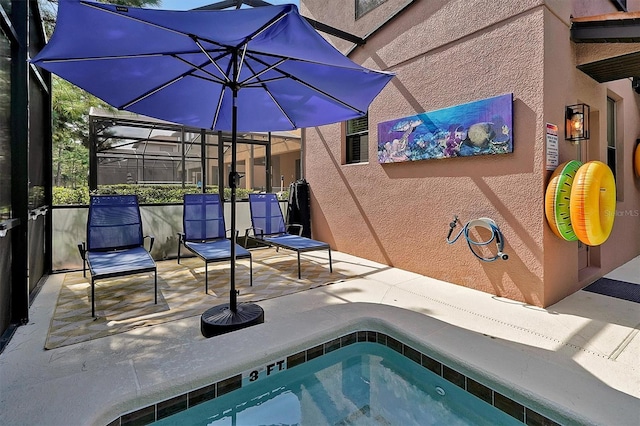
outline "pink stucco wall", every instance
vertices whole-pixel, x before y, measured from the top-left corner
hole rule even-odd
[[[586,143],[586,157],[582,161],[597,160],[607,162],[606,113],[607,109],[606,98],[610,97],[618,101],[618,127],[617,131],[618,159],[617,183],[622,196],[617,202],[614,227],[608,240],[601,246],[589,248],[590,266],[579,271],[577,243],[561,241],[545,226],[544,249],[544,284],[545,300],[550,304],[572,293],[619,266],[640,253],[640,184],[633,174],[632,156],[636,138],[640,138],[640,96],[633,92],[629,79],[600,84],[574,67],[575,65],[639,50],[640,46],[631,44],[590,44],[576,44],[568,42],[569,14],[577,17],[616,12],[610,1],[557,2],[548,5],[545,23],[545,115],[547,121],[563,123],[563,112],[559,106],[583,102],[591,106],[591,138]],[[561,161],[578,158],[578,147],[565,142],[561,147],[560,155]],[[628,1],[629,11],[640,10],[640,1]]]
[[[611,239],[598,250],[599,267],[578,273],[578,244],[561,241],[550,232],[544,216],[544,194],[549,173],[545,168],[545,122],[557,124],[562,135],[564,128],[564,106],[579,102],[590,103],[598,138],[589,142],[590,159],[606,160],[606,114],[606,94],[624,99],[622,149],[628,153],[639,134],[638,97],[631,90],[629,80],[603,85],[575,69],[576,48],[569,40],[569,16],[578,10],[596,14],[614,11],[613,6],[605,0],[592,7],[565,1],[505,1],[497,8],[494,1],[417,1],[376,32],[364,46],[354,49],[349,57],[365,66],[394,72],[397,76],[373,103],[369,112],[369,163],[344,165],[344,129],[340,124],[304,129],[304,173],[312,188],[313,237],[329,242],[334,249],[508,298],[544,307],[579,289],[591,277],[604,274],[640,252],[640,217],[627,216],[616,222]],[[377,123],[460,104],[511,92],[514,100],[513,154],[423,161],[378,165],[377,160]],[[355,22],[353,1],[301,0],[302,14],[360,36],[368,35],[407,1],[390,0]],[[481,217],[492,217],[500,227],[505,237],[509,261],[481,262],[472,255],[463,239],[450,246],[445,240],[454,213],[464,222]],[[624,167],[625,197],[620,209],[634,211],[640,201],[638,185],[628,160]],[[576,158],[577,148],[560,138],[560,162]],[[331,39],[344,53],[353,47],[348,43]]]

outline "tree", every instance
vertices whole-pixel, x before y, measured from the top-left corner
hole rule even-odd
[[[49,37],[52,34],[55,23],[58,4],[58,0],[38,0],[42,13],[42,17],[46,32]],[[162,0],[108,0],[110,1],[102,0],[97,0],[98,2],[122,5],[135,7],[154,6],[159,6]]]
[[[70,186],[74,188],[87,184],[88,168],[88,149],[89,139],[88,116],[91,107],[97,107],[108,110],[114,109],[104,102],[74,85],[54,75],[52,79],[53,131],[53,186]],[[57,0],[40,0],[45,30],[49,38],[53,32],[58,4]],[[144,6],[158,6],[162,0],[113,0],[102,2],[139,7]]]

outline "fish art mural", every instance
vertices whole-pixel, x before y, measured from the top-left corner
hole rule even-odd
[[[504,154],[513,152],[513,94],[506,94],[473,102],[384,122],[378,124],[378,163],[388,163],[482,155]]]

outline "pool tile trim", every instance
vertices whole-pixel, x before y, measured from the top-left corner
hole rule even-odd
[[[488,403],[526,425],[533,426],[560,426],[556,422],[514,400],[467,376],[451,367],[384,333],[367,330],[360,330],[349,333],[296,353],[286,356],[286,370],[343,347],[359,342],[367,342],[381,344],[394,350],[409,359],[480,399]],[[242,375],[238,374],[220,381],[156,403],[122,415],[106,426],[143,426],[212,399],[241,388],[242,384]]]

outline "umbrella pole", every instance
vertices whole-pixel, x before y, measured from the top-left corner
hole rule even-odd
[[[201,333],[208,338],[259,324],[264,323],[264,310],[258,305],[246,302],[238,307],[237,300],[237,293],[235,287],[236,255],[236,190],[241,176],[237,172],[236,164],[237,156],[237,101],[239,86],[237,82],[238,70],[238,52],[236,51],[233,57],[233,80],[230,85],[233,94],[232,99],[232,125],[231,168],[229,175],[229,184],[231,191],[231,230],[230,253],[230,300],[228,304],[219,305],[205,311],[201,318]]]
[[[237,293],[235,287],[236,251],[236,198],[236,189],[239,179],[236,166],[237,154],[237,86],[232,88],[233,95],[232,100],[232,130],[231,163],[231,170],[229,178],[229,184],[231,191],[231,245],[230,278],[230,301],[229,308],[233,313],[237,313]]]

